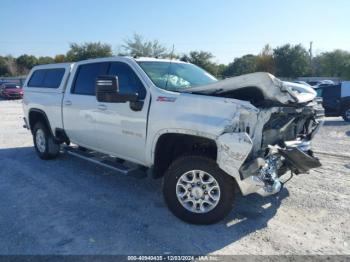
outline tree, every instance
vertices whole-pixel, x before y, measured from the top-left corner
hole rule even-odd
[[[275,62],[273,56],[273,51],[271,47],[267,44],[267,46],[266,44],[259,55],[258,54],[257,61],[257,71],[264,72],[268,72],[272,74],[274,74],[276,73],[276,69]]]
[[[294,46],[290,45],[291,44],[287,44],[280,47],[275,48],[273,53],[274,59],[276,66],[276,74],[281,77],[285,77],[294,78],[301,76],[306,76],[304,75],[310,74],[311,70],[309,59],[309,54],[306,49],[299,44]]]
[[[5,57],[6,61],[7,67],[10,73],[9,76],[17,76],[21,74],[18,71],[18,67],[16,61],[16,59],[10,55],[9,55]]]
[[[227,77],[236,76],[244,74],[252,73],[257,71],[257,56],[250,54],[234,59],[234,61],[228,65],[227,69],[224,72],[224,76]]]
[[[337,77],[343,77],[343,76],[347,77],[349,72],[348,70],[350,62],[350,52],[345,51],[341,50],[335,50],[331,52],[325,52],[314,58],[313,63],[315,67],[316,74],[320,76]]]
[[[138,34],[134,34],[132,38],[128,39],[125,40],[123,46],[122,44],[122,48],[124,52],[120,53],[123,55],[148,57],[165,57],[169,56],[169,52],[168,48],[167,48],[161,44],[160,44],[158,40],[148,41],[149,40],[144,40],[142,36]]]
[[[57,63],[62,63],[66,61],[66,56],[63,54],[59,54],[54,57],[54,62]]]
[[[212,53],[204,51],[191,51],[188,55],[186,54],[181,57],[180,60],[192,63],[202,68],[207,71],[213,75],[217,76],[219,72],[219,66],[211,61],[214,57]]]
[[[10,76],[11,74],[11,72],[8,66],[8,63],[6,58],[1,56],[0,57],[0,76]]]
[[[102,42],[96,42],[94,43],[85,43],[80,45],[76,43],[74,43],[70,44],[70,49],[67,53],[66,56],[66,60],[69,61],[79,61],[93,58],[108,57],[112,56],[112,50],[110,45],[101,43]]]
[[[220,79],[223,79],[224,77],[224,73],[228,66],[224,64],[220,64],[216,65],[217,70],[217,74],[215,74],[216,77]]]
[[[37,64],[40,65],[45,64],[49,64],[54,63],[54,59],[52,57],[46,56],[41,56],[43,57],[39,57],[38,60]]]
[[[28,73],[31,68],[38,64],[38,60],[35,56],[31,55],[24,54],[24,55],[19,56],[16,60],[16,65],[17,63],[18,70],[20,74],[24,74]]]

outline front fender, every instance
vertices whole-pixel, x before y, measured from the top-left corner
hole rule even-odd
[[[247,133],[240,132],[242,133],[226,133],[222,135],[217,138],[217,144],[218,148],[217,157],[217,163],[219,167],[223,170],[229,175],[235,178],[238,185],[240,185],[241,178],[240,180],[239,170],[251,151],[253,147],[253,143],[251,139]]]
[[[165,134],[176,134],[191,135],[204,138],[210,139],[215,141],[216,137],[212,134],[206,132],[180,128],[167,128],[165,129],[159,130],[150,141],[150,145],[148,146],[151,150],[149,155],[148,153],[149,158],[147,159],[149,167],[150,166],[154,164],[155,153],[157,144],[157,143],[160,137]]]

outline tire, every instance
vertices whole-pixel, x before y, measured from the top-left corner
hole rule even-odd
[[[343,111],[343,115],[342,116],[344,120],[344,121],[349,122],[350,122],[350,106],[344,109],[346,110]]]
[[[235,192],[235,184],[233,179],[218,167],[214,160],[200,156],[187,156],[178,159],[173,162],[168,169],[165,174],[163,182],[163,194],[166,202],[172,213],[183,221],[193,224],[212,224],[221,220],[232,210]],[[183,182],[186,180],[191,180],[191,177],[196,176],[197,182],[200,175],[204,176],[202,180],[208,179],[204,184],[200,182],[193,187],[193,183]],[[210,193],[203,189],[203,185],[207,185],[207,190],[210,186],[212,188]],[[188,203],[180,203],[182,193],[184,197]],[[190,200],[202,201],[203,205],[196,203]],[[211,195],[216,197],[217,201],[212,201]],[[184,183],[188,189],[184,192]],[[211,203],[217,202],[211,205],[208,205],[207,201]],[[208,181],[214,181],[210,185]],[[210,175],[215,181],[209,178]],[[199,210],[202,206],[204,210]]]
[[[35,149],[39,157],[44,160],[55,159],[58,155],[60,150],[60,146],[55,140],[53,136],[45,124],[39,122],[34,126],[33,133],[33,140]]]

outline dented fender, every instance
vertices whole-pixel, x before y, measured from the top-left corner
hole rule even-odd
[[[217,138],[217,145],[218,149],[217,156],[217,162],[218,166],[228,174],[235,178],[238,184],[240,184],[239,169],[246,159],[251,151],[253,147],[253,143],[251,139],[247,133],[243,132],[239,133],[227,133],[223,134]]]

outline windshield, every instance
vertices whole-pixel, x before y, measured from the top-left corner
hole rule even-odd
[[[192,64],[185,63],[171,62],[147,61],[138,62],[141,67],[150,78],[154,84],[158,87],[166,90],[175,91],[180,91],[192,87],[205,85],[217,82],[217,79],[204,70]]]

